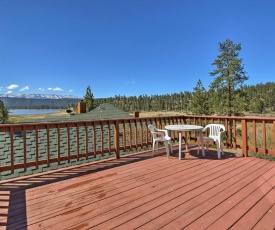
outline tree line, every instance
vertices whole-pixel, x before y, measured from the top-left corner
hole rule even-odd
[[[223,100],[217,101],[218,105],[210,99],[214,97],[213,92],[204,88],[200,80],[192,93],[188,91],[177,93],[161,95],[148,95],[132,96],[128,97],[119,95],[108,98],[94,99],[95,107],[103,103],[110,103],[119,109],[129,112],[136,111],[176,111],[188,114],[203,115],[211,115],[215,114],[220,115],[228,115]],[[275,82],[269,82],[264,84],[262,83],[252,86],[243,86],[243,98],[239,101],[240,105],[236,102],[232,115],[243,115],[246,111],[247,113],[262,114],[275,112]],[[238,110],[239,107],[243,107],[244,109]]]

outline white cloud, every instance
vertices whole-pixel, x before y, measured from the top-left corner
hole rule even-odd
[[[54,87],[56,88],[49,87],[48,90],[51,91],[65,91],[59,87]]]
[[[0,91],[3,91],[4,89],[4,87],[0,87]]]
[[[11,85],[6,87],[7,89],[12,90],[18,88],[19,86],[15,84],[11,84]]]
[[[10,90],[5,93],[10,94],[13,92]]]
[[[64,90],[58,87],[56,87],[52,89],[54,90],[52,91],[64,91]]]
[[[29,86],[26,86],[22,88],[21,87],[20,91],[25,91],[29,90]]]
[[[41,88],[38,88],[39,91],[44,91],[46,89],[39,87]]]
[[[69,92],[73,92],[75,90],[71,89],[70,88]]]

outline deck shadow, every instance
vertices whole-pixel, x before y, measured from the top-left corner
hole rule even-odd
[[[202,153],[200,149],[199,154],[197,154],[197,148],[190,148],[190,151],[186,153],[186,155],[188,154],[193,158],[207,159],[216,160],[224,160],[226,159],[240,157],[235,154],[231,152],[225,151],[224,149],[224,154],[221,153],[221,159],[218,159],[217,149],[215,149],[209,148],[208,152],[205,147],[205,156],[202,156]]]
[[[220,160],[224,160],[230,158],[243,157],[240,155],[235,154],[231,152],[229,152],[224,150],[224,154],[221,154],[221,159],[218,159],[217,152],[217,150],[215,149],[209,148],[208,152],[205,147],[205,156],[202,156],[201,148],[198,155],[197,150],[197,145],[189,145],[188,148],[188,150],[185,150],[185,146],[182,147],[181,155],[181,159],[191,160],[194,159],[203,159]],[[173,153],[169,155],[176,158],[178,158],[178,148],[176,145],[173,150]]]

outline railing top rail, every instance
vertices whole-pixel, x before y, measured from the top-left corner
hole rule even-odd
[[[197,115],[188,115],[184,117],[187,118],[201,118],[216,119],[220,119],[225,120],[223,119],[231,120],[229,119],[233,120],[231,119],[240,120],[254,120],[263,121],[261,120],[270,121],[275,121],[275,117],[264,117],[248,116],[219,116],[199,115],[201,116]]]

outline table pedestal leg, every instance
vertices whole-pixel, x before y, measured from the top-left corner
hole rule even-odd
[[[188,150],[188,138],[186,134],[185,136],[185,140],[186,150]]]
[[[202,131],[199,132],[200,143],[202,150],[202,156],[205,156],[204,146],[203,137]]]

